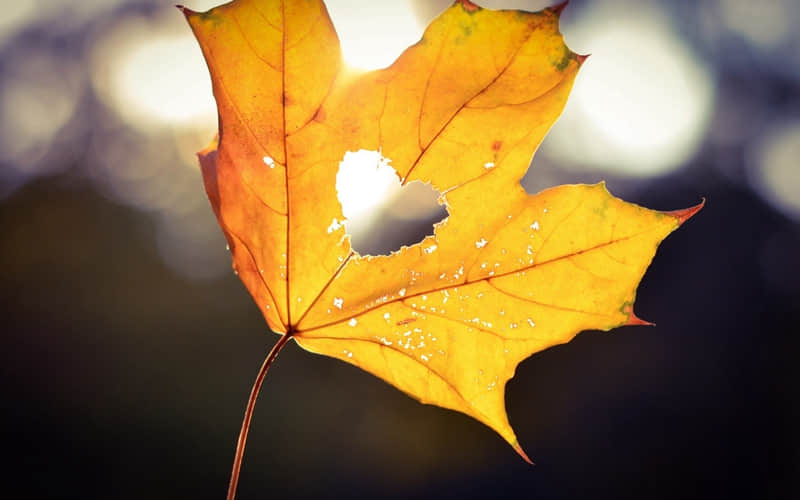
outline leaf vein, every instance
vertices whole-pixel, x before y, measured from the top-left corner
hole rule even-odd
[[[486,280],[487,284],[505,296],[516,299],[536,305],[553,309],[569,312],[573,312],[596,316],[613,318],[614,316],[593,312],[545,303],[537,301],[536,300],[520,296],[502,289],[497,285],[492,282],[492,280]]]
[[[428,365],[421,362],[413,356],[392,346],[388,346],[382,343],[370,339],[347,337],[313,336],[315,337],[306,337],[310,340],[320,340],[343,341],[362,342],[377,345],[382,352],[385,349],[395,352],[414,361],[432,374],[452,390],[465,404],[470,409],[467,411],[473,411],[483,417],[485,423],[491,421],[486,414],[475,407],[470,400],[466,398],[458,388],[443,375],[433,369]],[[421,400],[421,398],[413,395],[406,391],[405,392],[415,399]],[[296,337],[302,338],[301,333],[295,333]]]
[[[452,114],[432,137],[428,144],[423,147],[421,145],[421,139],[418,139],[418,143],[422,148],[420,152],[405,175],[403,184],[408,181],[411,173],[419,163],[422,158],[429,149],[430,145],[435,142],[467,104],[483,93],[497,81],[507,70],[520,52],[522,47],[529,41],[534,31],[531,31],[523,42],[519,46],[509,59],[505,65],[491,81],[463,103]],[[418,124],[418,137],[421,132],[421,128]],[[419,124],[421,124],[421,118],[422,108],[420,114]],[[427,83],[426,85],[426,94],[427,92]]]

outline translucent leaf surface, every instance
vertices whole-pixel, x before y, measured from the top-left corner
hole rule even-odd
[[[558,7],[535,13],[485,10],[466,1],[456,3],[429,25],[421,41],[409,48],[387,69],[356,75],[343,71],[337,37],[322,1],[239,0],[202,14],[184,10],[209,65],[220,116],[220,138],[199,154],[207,192],[231,248],[235,267],[274,332],[290,335],[302,348],[349,362],[378,376],[418,400],[463,412],[490,426],[525,457],[507,420],[504,401],[505,386],[520,362],[539,350],[568,341],[580,331],[643,323],[632,313],[635,291],[661,240],[701,207],[666,214],[636,206],[611,196],[603,184],[559,186],[531,196],[519,184],[539,143],[560,114],[584,57],[569,51],[558,31]],[[404,184],[419,179],[439,190],[450,214],[425,241],[385,256],[362,256],[352,250],[335,186],[337,170],[347,151],[378,151],[390,161]]]

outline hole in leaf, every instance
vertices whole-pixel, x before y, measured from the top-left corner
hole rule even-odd
[[[386,255],[399,249],[404,245],[409,246],[420,242],[427,236],[433,234],[433,225],[448,216],[446,208],[438,203],[440,193],[429,185],[418,181],[413,181],[402,187],[395,168],[390,166],[390,160],[384,157],[377,151],[360,150],[356,152],[347,151],[340,164],[336,179],[337,194],[343,210],[345,229],[350,236],[353,249],[362,255]]]

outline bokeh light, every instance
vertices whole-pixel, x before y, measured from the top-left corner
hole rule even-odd
[[[753,186],[760,195],[769,203],[788,216],[800,222],[800,118],[796,118],[790,121],[775,125],[765,132],[749,153],[749,167],[748,171]]]
[[[105,127],[98,127],[91,141],[90,172],[99,189],[111,198],[155,214],[157,248],[167,266],[180,275],[193,279],[215,279],[230,271],[230,258],[226,255],[224,240],[206,200],[194,152],[202,148],[212,137],[216,129],[216,109],[211,89],[210,78],[199,48],[184,19],[176,9],[166,9],[150,15],[136,13],[120,17],[95,34],[90,55],[92,86],[101,100],[125,126],[110,123]],[[207,10],[217,2],[196,1],[185,3],[195,10]]]
[[[613,193],[658,210],[686,207],[707,196],[707,208],[664,242],[637,291],[637,313],[658,323],[657,329],[621,328],[609,336],[586,332],[523,363],[506,391],[510,418],[540,465],[527,468],[492,431],[464,416],[421,405],[352,366],[289,347],[264,384],[251,436],[240,496],[254,499],[267,492],[278,498],[486,497],[597,498],[676,498],[690,491],[703,498],[798,498],[798,324],[800,232],[798,169],[800,128],[800,3],[795,0],[572,0],[560,17],[566,44],[578,53],[592,53],[579,75],[567,111],[544,142],[524,185],[534,191],[562,183],[608,180]],[[195,155],[215,135],[216,117],[204,62],[181,13],[165,0],[18,0],[4,2],[0,26],[0,293],[4,321],[2,357],[4,451],[13,458],[4,471],[33,498],[218,498],[225,487],[243,402],[271,336],[252,298],[233,274],[225,242],[205,194]],[[349,67],[367,69],[389,65],[452,0],[328,0]],[[355,247],[375,256],[420,240],[445,213],[429,186],[411,182],[399,196],[356,178],[351,196],[391,200],[387,207],[359,201],[366,219]],[[561,0],[473,0],[485,7],[536,10]],[[194,11],[204,11],[227,0],[178,0]]]
[[[46,50],[31,48],[21,54],[3,61],[3,71],[0,78],[0,159],[11,164],[18,177],[25,178],[47,173],[59,168],[58,163],[48,163],[40,161],[75,112],[81,96],[83,79],[72,58],[60,57]]]
[[[792,14],[792,10],[798,8],[796,0],[772,0],[764,2],[751,2],[739,0],[721,0],[721,14],[727,28],[737,34],[743,37],[756,46],[762,49],[773,49],[786,41],[792,35],[795,24]]]
[[[203,128],[209,131],[209,138],[216,125],[216,112],[211,89],[210,78],[197,43],[181,17],[170,10],[157,18],[133,17],[125,18],[102,34],[95,43],[92,55],[92,81],[100,97],[129,124],[144,131],[161,126],[188,128]]]
[[[0,46],[7,39],[14,35],[19,29],[25,27],[28,22],[32,19],[36,11],[36,4],[32,1],[20,1],[18,2],[11,2],[3,6],[3,14],[0,18]]]
[[[604,2],[583,11],[578,19],[562,24],[562,30],[569,45],[575,52],[592,54],[582,68],[562,117],[554,127],[544,146],[547,155],[568,166],[593,167],[635,176],[655,175],[683,165],[694,153],[706,130],[713,102],[712,80],[708,69],[670,27],[669,21],[656,5],[645,3]]]

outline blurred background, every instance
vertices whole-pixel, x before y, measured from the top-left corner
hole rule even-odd
[[[491,430],[460,414],[419,404],[379,380],[345,364],[288,347],[271,370],[256,408],[238,498],[323,498],[369,496],[380,498],[621,498],[727,497],[732,498],[800,498],[800,339],[800,11],[796,0],[625,1],[573,0],[562,16],[562,32],[573,51],[589,54],[565,112],[543,144],[522,184],[532,193],[555,184],[606,180],[613,194],[655,209],[681,209],[707,198],[706,208],[664,242],[638,290],[637,315],[657,323],[656,328],[625,327],[608,334],[586,332],[521,364],[507,388],[508,413],[521,442],[538,465],[530,468]],[[3,317],[0,374],[3,483],[25,498],[223,498],[243,409],[257,369],[275,340],[236,275],[204,193],[194,155],[215,134],[216,114],[207,71],[184,19],[171,4],[160,0],[22,0],[4,3],[0,23],[0,308]],[[449,2],[437,0],[328,1],[349,65],[365,69],[387,66]],[[386,228],[400,219],[408,233],[390,247],[419,240],[437,214],[400,205],[367,222],[360,249],[386,252]],[[483,6],[537,10],[549,4],[538,1],[492,0]],[[206,10],[215,2],[183,0],[193,10]]]

